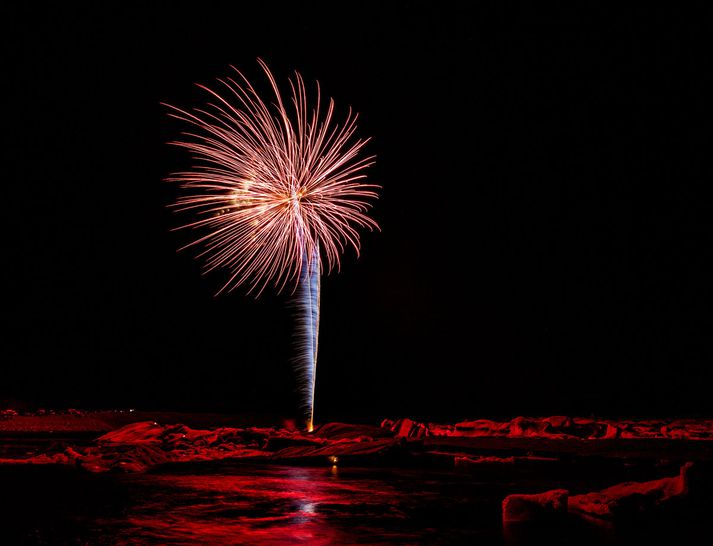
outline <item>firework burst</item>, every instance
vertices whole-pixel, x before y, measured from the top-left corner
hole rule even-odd
[[[189,151],[195,161],[191,170],[176,173],[167,180],[178,182],[185,191],[173,205],[177,210],[191,212],[194,219],[177,229],[194,229],[198,235],[184,248],[195,247],[204,262],[204,273],[219,269],[229,273],[218,294],[243,285],[258,295],[271,283],[280,292],[287,287],[296,294],[301,306],[300,319],[301,344],[300,365],[308,417],[308,427],[312,428],[319,311],[319,276],[324,266],[327,272],[339,267],[340,256],[349,245],[359,252],[359,228],[375,229],[377,225],[367,214],[376,195],[377,186],[365,182],[364,170],[373,163],[373,156],[361,156],[367,140],[354,139],[357,116],[350,111],[341,126],[334,121],[334,103],[332,99],[323,107],[318,83],[314,105],[310,108],[303,78],[297,73],[289,80],[290,100],[286,105],[275,79],[265,63],[259,60],[272,88],[272,102],[266,103],[247,79],[236,68],[234,77],[219,79],[219,92],[200,85],[211,97],[204,107],[185,110],[168,105],[170,115],[191,125],[194,130],[182,133],[182,139],[171,143]]]

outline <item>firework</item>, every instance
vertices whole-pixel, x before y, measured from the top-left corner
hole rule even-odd
[[[189,151],[195,161],[192,169],[169,176],[185,190],[173,206],[178,210],[192,213],[193,219],[178,229],[196,230],[196,236],[184,248],[195,247],[204,263],[204,273],[219,269],[227,271],[227,279],[218,292],[230,291],[241,285],[258,295],[271,283],[279,292],[287,288],[299,298],[301,339],[299,365],[305,396],[308,426],[312,429],[319,315],[319,277],[323,270],[339,269],[341,255],[349,245],[359,253],[359,228],[375,229],[377,225],[367,214],[376,195],[377,186],[365,182],[364,170],[373,163],[373,156],[362,156],[363,147],[368,140],[354,139],[357,117],[350,109],[342,125],[334,122],[334,103],[331,98],[324,109],[318,83],[313,106],[309,107],[305,82],[298,72],[289,80],[290,102],[285,102],[275,79],[265,63],[258,60],[271,85],[272,99],[266,103],[247,79],[236,68],[234,77],[219,79],[219,92],[200,85],[211,98],[204,107],[184,110],[168,105],[170,115],[191,125],[194,130],[182,133],[182,139],[171,143]]]

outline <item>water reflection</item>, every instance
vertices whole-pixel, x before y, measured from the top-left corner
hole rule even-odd
[[[141,474],[92,474],[65,466],[0,465],[0,489],[6,502],[0,512],[1,544],[144,545],[313,544],[527,544],[547,542],[552,545],[631,544],[661,542],[672,544],[696,543],[685,539],[702,534],[711,536],[706,504],[682,525],[679,520],[607,531],[578,521],[552,527],[502,528],[500,504],[504,496],[515,491],[541,491],[563,486],[575,490],[590,490],[592,476],[579,470],[567,481],[562,475],[484,468],[475,473],[431,469],[334,467],[328,463],[322,468],[237,464],[206,464],[169,472]],[[611,467],[606,467],[606,478],[613,481],[625,476],[611,476]],[[622,467],[621,473],[630,474],[631,467]]]
[[[434,492],[405,491],[398,479],[393,485],[356,471],[351,476],[343,477],[334,465],[322,468],[281,467],[273,466],[237,469],[237,473],[214,475],[161,474],[126,477],[128,487],[135,492],[135,502],[121,519],[103,519],[102,530],[111,529],[117,540],[125,542],[239,544],[316,544],[353,543],[371,536],[378,530],[379,542],[399,541],[416,536],[407,530],[405,508],[408,504],[434,496]]]

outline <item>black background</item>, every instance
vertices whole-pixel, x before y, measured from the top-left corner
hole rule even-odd
[[[375,4],[301,3],[260,8],[241,2],[228,9],[201,2],[183,8],[168,2],[133,8],[121,5],[4,8],[9,66],[2,80],[11,97],[3,106],[8,163],[3,175],[5,293],[0,404],[21,407],[133,407],[295,415],[297,399],[290,363],[293,324],[285,295],[266,294],[257,301],[240,291],[214,299],[222,275],[202,276],[190,254],[176,254],[181,238],[169,229],[180,222],[166,209],[177,190],[161,178],[186,165],[184,154],[165,145],[184,127],[166,117],[162,101],[185,107],[200,105],[206,96],[193,83],[210,84],[234,64],[266,90],[255,59],[262,56],[283,83],[295,68],[335,99],[343,114],[349,104],[361,113],[360,135],[373,137],[368,150],[379,157],[370,178],[384,187],[374,215],[384,231],[364,236],[362,257],[345,256],[342,273],[324,278],[316,420],[407,416],[434,420],[558,413],[612,416],[713,414],[710,332],[713,231],[710,198],[711,91],[707,58],[708,14],[696,12],[487,10],[464,3],[389,2],[388,10]]]

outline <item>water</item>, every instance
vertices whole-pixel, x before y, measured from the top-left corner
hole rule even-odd
[[[287,545],[292,544],[538,544],[544,537],[548,544],[631,544],[642,538],[643,528],[623,532],[602,526],[562,524],[542,529],[502,529],[499,503],[508,492],[542,490],[563,484],[546,477],[522,476],[506,471],[471,473],[434,469],[310,467],[240,464],[200,464],[145,474],[90,474],[70,467],[0,466],[0,486],[4,505],[0,516],[6,544],[136,545],[241,544]],[[647,532],[647,535],[685,544],[687,538],[673,528]]]
[[[218,475],[176,474],[147,475],[127,477],[125,483],[131,491],[134,501],[121,519],[102,519],[102,529],[128,541],[184,544],[195,544],[198,540],[211,544],[348,544],[413,543],[425,540],[467,539],[484,534],[499,535],[499,514],[495,511],[492,529],[486,529],[483,510],[493,512],[478,504],[472,494],[475,482],[453,474],[391,469],[343,469],[336,467],[240,466]],[[482,518],[475,517],[480,509]]]

